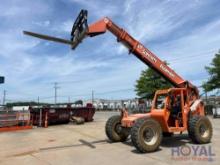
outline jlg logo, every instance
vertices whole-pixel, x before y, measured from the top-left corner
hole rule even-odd
[[[149,53],[148,54],[147,50],[140,44],[136,47],[141,50],[142,54],[146,55],[147,58],[151,61],[155,63],[157,62],[157,59]]]
[[[160,67],[163,71],[169,74],[169,76],[174,77],[176,76],[170,71],[166,68],[166,65],[165,67],[162,63],[160,66]]]

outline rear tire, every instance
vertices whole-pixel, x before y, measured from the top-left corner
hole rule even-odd
[[[136,148],[136,149],[142,153],[151,152],[155,151],[158,149],[162,139],[162,130],[160,125],[156,120],[149,118],[147,119],[138,119],[135,123],[131,130],[131,138],[132,142]]]
[[[129,132],[122,128],[124,127],[121,127],[121,116],[117,115],[111,117],[107,120],[106,124],[105,129],[106,134],[110,141],[111,140],[113,142],[121,142],[126,141],[127,137],[129,136]]]
[[[188,128],[188,132],[189,136],[192,140],[194,143],[201,144],[209,143],[211,141],[213,130],[212,125],[209,119],[205,116],[193,116],[189,119]]]

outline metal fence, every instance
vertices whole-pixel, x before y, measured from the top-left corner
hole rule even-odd
[[[18,126],[22,126],[29,125],[30,123],[30,112],[28,111],[19,111],[5,110],[1,110],[0,113],[0,127],[5,127]]]

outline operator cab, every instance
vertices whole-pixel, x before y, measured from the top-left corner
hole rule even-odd
[[[163,90],[158,90],[155,95],[151,111],[152,117],[156,119],[160,122],[163,123],[167,123],[167,125],[162,129],[168,130],[172,127],[178,128],[180,127],[184,127],[183,119],[184,109],[186,102],[186,90],[183,88],[169,88],[171,89]]]

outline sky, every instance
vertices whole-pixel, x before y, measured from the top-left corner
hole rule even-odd
[[[0,9],[0,75],[5,77],[5,84],[0,84],[0,102],[2,102],[3,90],[7,91],[6,98],[8,102],[17,101],[36,101],[39,96],[41,102],[54,102],[54,83],[57,82],[60,88],[57,89],[58,101],[63,103],[69,100],[90,99],[93,90],[95,98],[116,99],[124,99],[137,97],[134,90],[136,82],[140,75],[141,71],[148,67],[131,54],[128,54],[128,50],[119,43],[117,43],[115,36],[108,32],[103,35],[92,38],[85,39],[74,51],[67,45],[42,40],[23,35],[21,31],[26,30],[69,39],[72,26],[74,21],[81,9],[88,9],[88,23],[91,24],[106,16],[110,18],[119,26],[123,28],[160,58],[167,61],[172,69],[176,71],[180,76],[198,86],[200,86],[204,81],[208,80],[209,76],[204,67],[210,64],[214,55],[220,48],[220,0],[113,0],[109,1],[105,0],[9,0],[1,2]]]

